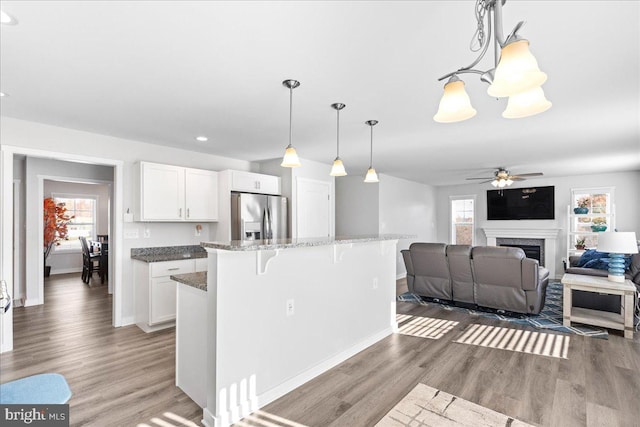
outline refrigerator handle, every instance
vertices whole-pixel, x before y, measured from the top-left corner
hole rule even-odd
[[[266,236],[267,239],[271,239],[273,238],[272,229],[272,222],[271,213],[269,208],[267,205],[266,209],[267,227],[265,230]]]

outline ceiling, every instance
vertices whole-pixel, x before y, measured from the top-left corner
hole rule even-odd
[[[478,115],[462,123],[442,124],[432,121],[444,86],[436,78],[472,62],[475,56],[468,47],[476,27],[473,1],[443,1],[240,2],[170,1],[152,2],[2,1],[2,9],[18,19],[19,25],[2,26],[0,68],[2,97],[1,114],[5,116],[251,161],[281,157],[288,140],[289,95],[280,82],[289,78],[302,82],[293,95],[293,144],[302,158],[330,164],[335,156],[336,114],[329,104],[340,101],[347,105],[341,113],[341,156],[349,173],[363,176],[369,163],[369,118],[380,121],[374,131],[374,165],[379,172],[437,186],[464,183],[465,177],[486,175],[501,165],[516,173],[540,172],[553,176],[640,169],[640,1],[507,1],[503,9],[505,34],[520,20],[528,21],[520,33],[531,42],[531,49],[548,78],[543,88],[554,107],[538,116],[515,120],[501,118],[507,100],[490,98],[477,75],[461,75]],[[489,69],[494,57],[489,53],[479,67]],[[194,141],[196,135],[208,135],[208,143]]]

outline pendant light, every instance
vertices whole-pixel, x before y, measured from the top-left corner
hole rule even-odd
[[[282,163],[281,164],[282,167],[288,167],[292,168],[301,166],[301,164],[296,151],[292,144],[292,94],[294,89],[301,85],[299,81],[293,80],[286,80],[281,83],[290,90],[290,113],[289,136],[289,143],[286,148]]]
[[[346,105],[342,103],[335,103],[330,106],[337,111],[337,154],[332,167],[330,174],[330,176],[346,176],[347,174],[343,163],[339,156],[339,116],[340,110],[342,110]]]
[[[370,165],[364,180],[365,183],[375,183],[379,182],[378,176],[375,169],[374,170],[372,162],[373,154],[373,127],[379,122],[376,120],[370,120],[364,123],[369,125],[371,130],[371,140],[370,161]]]
[[[444,94],[441,98],[438,111],[434,118],[435,122],[446,123],[451,123],[466,120],[476,115],[476,111],[472,106],[469,97],[464,88],[465,83],[454,74],[444,86]]]

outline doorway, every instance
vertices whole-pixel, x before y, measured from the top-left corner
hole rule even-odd
[[[0,219],[0,279],[6,280],[8,289],[14,289],[14,274],[13,237],[14,222],[13,199],[14,172],[13,161],[15,156],[24,156],[28,158],[66,162],[78,165],[106,166],[110,168],[110,180],[113,184],[111,209],[112,217],[110,233],[110,267],[109,282],[113,292],[112,324],[115,328],[123,324],[122,275],[123,183],[124,161],[35,149],[3,145],[0,150],[0,160],[2,183],[0,187],[0,198],[2,215]],[[26,246],[25,257],[31,256],[42,261],[43,234],[41,226],[42,222],[42,197],[37,202],[38,208],[31,210],[25,209],[27,215],[36,215],[37,219],[32,224],[40,224],[31,240],[27,234],[25,240]],[[13,350],[13,306],[0,317],[0,352]],[[44,262],[37,262],[33,272],[36,282],[42,282],[44,274]],[[40,176],[36,184],[36,194],[42,194],[44,177]],[[38,291],[32,301],[41,303],[42,294]],[[26,304],[30,303],[27,294]],[[21,194],[26,198],[26,191]]]
[[[296,232],[296,238],[304,238],[327,237],[331,235],[331,203],[330,199],[331,183],[329,182],[302,178],[298,178],[296,182],[296,207],[297,211]]]

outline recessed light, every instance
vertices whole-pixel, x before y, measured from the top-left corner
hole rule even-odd
[[[1,10],[0,11],[0,24],[5,25],[15,25],[19,22],[15,18],[5,12]]]
[[[204,142],[208,141],[208,138],[205,136],[197,136],[195,139],[200,142]]]

